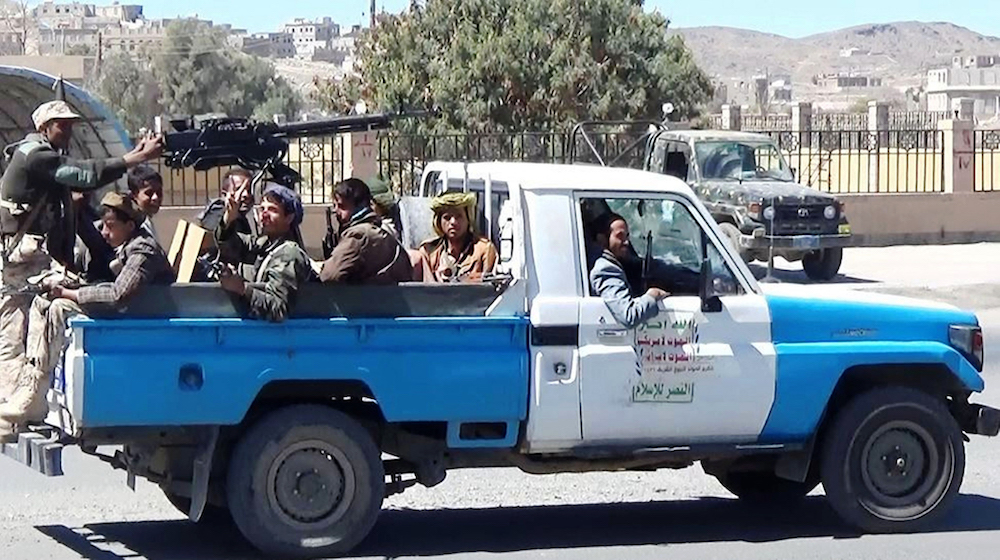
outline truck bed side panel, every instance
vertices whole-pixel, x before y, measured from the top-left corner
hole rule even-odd
[[[359,380],[369,387],[388,421],[517,422],[526,418],[528,380],[527,319],[514,318],[447,318],[431,319],[363,320],[359,319],[293,320],[278,324],[239,319],[143,320],[103,320],[82,322],[86,362],[82,409],[77,418],[80,427],[218,425],[239,424],[260,390],[269,382],[284,380]]]

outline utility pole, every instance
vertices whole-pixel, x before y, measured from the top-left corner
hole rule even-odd
[[[376,24],[376,13],[375,15],[376,7],[376,0],[371,0],[370,5],[370,28],[374,28]]]

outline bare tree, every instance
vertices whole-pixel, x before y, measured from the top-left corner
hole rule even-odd
[[[3,54],[38,54],[37,37],[38,26],[33,9],[27,0],[0,0],[0,45],[0,49],[14,52],[6,52]]]

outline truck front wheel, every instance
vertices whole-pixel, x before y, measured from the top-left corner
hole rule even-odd
[[[963,478],[965,459],[960,429],[945,404],[925,393],[905,387],[887,387],[870,391],[855,398],[838,413],[824,444],[821,468],[824,489],[832,506],[842,519],[863,531],[876,533],[910,531],[931,524],[945,513],[957,494]]]
[[[348,552],[369,533],[377,518],[385,492],[383,467],[379,450],[366,430],[357,422],[341,412],[320,405],[296,405],[274,411],[253,425],[237,443],[231,458],[227,480],[227,496],[232,516],[243,535],[256,547],[267,554],[283,557],[324,557]]]
[[[837,275],[842,264],[843,252],[843,248],[830,248],[812,252],[805,255],[802,260],[803,268],[808,278],[819,281],[828,281],[834,279]]]

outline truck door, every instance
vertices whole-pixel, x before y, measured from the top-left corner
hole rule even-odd
[[[588,218],[607,210],[621,215],[630,227],[636,259],[650,251],[655,260],[647,262],[647,280],[672,294],[661,302],[659,315],[635,328],[626,328],[613,316],[601,296],[590,289],[581,300],[579,312],[580,383],[583,445],[625,444],[630,445],[688,444],[703,442],[752,443],[760,434],[772,405],[775,388],[775,355],[770,334],[770,317],[764,298],[754,290],[745,268],[738,267],[708,226],[704,215],[685,198],[668,194],[639,198],[610,194],[606,199],[588,195],[577,200],[581,206],[579,230],[591,253],[595,252],[593,227],[586,224]],[[720,312],[704,312],[697,290],[702,250],[702,230],[706,230],[716,289],[722,294]],[[591,267],[595,256],[581,259]]]

